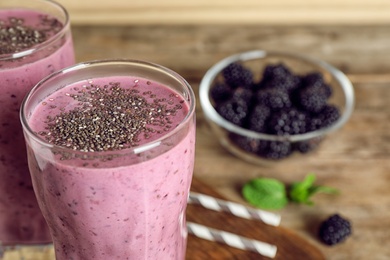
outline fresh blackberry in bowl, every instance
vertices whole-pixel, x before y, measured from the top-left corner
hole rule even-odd
[[[264,141],[239,135],[238,134],[230,133],[229,136],[230,140],[241,149],[245,151],[250,153],[255,154],[258,152],[262,145],[264,145]]]
[[[330,86],[326,84],[321,73],[314,72],[306,75],[302,77],[302,82],[301,87],[296,90],[293,99],[297,104],[299,106],[303,109],[309,112],[314,113],[318,113],[324,108],[327,103],[329,98],[332,94],[332,90]]]
[[[229,100],[217,105],[216,109],[219,114],[224,118],[232,123],[236,125],[241,126],[243,125],[244,121],[248,114],[248,106],[246,102],[240,99],[229,99]]]
[[[263,71],[262,76],[262,80],[266,82],[267,81],[271,81],[277,79],[282,79],[287,77],[291,75],[292,74],[290,70],[282,63],[277,63],[279,64],[271,64],[267,65]]]
[[[248,107],[251,105],[253,96],[253,92],[249,89],[243,87],[239,87],[235,89],[232,94],[232,99],[239,100],[241,100],[246,103]]]
[[[306,132],[307,114],[298,110],[294,108],[289,109],[285,109],[271,115],[267,127],[268,133],[278,135],[291,135],[302,134]]]
[[[279,160],[288,157],[292,152],[292,150],[291,143],[287,141],[262,141],[262,145],[258,147],[258,152],[257,154],[261,157],[268,159],[275,160]]]
[[[308,153],[317,148],[323,139],[320,133],[312,133],[316,137],[308,140],[309,136],[300,138],[295,136],[318,130],[331,125],[341,117],[341,111],[329,102],[332,94],[331,86],[326,83],[326,79],[321,72],[323,68],[304,74],[298,74],[293,71],[282,62],[278,63],[266,64],[261,74],[254,78],[254,71],[242,61],[239,60],[228,65],[215,76],[215,82],[210,91],[210,97],[217,112],[226,120],[240,127],[259,133],[278,136],[283,139],[269,138],[265,136],[256,138],[247,137],[232,133],[227,129],[230,147],[242,150],[264,159],[277,160],[288,157],[294,152],[304,154]],[[291,67],[299,71],[300,67]],[[328,77],[333,77],[331,72]]]
[[[228,99],[232,96],[232,90],[228,85],[223,82],[218,82],[211,88],[210,93],[210,95],[213,101],[217,103],[219,103]]]
[[[288,108],[292,105],[289,94],[285,91],[281,89],[275,88],[267,88],[263,89],[260,89],[256,94],[256,101],[260,104],[262,104],[272,109],[273,110],[279,110],[284,108]]]
[[[310,86],[312,87],[322,89],[319,91],[322,91],[324,95],[328,98],[332,95],[332,89],[325,81],[322,74],[318,72],[312,72],[302,77],[302,85],[305,87]]]
[[[244,87],[251,88],[254,82],[253,75],[252,71],[245,67],[240,63],[236,62],[230,64],[222,70],[222,74],[225,80],[226,84],[227,84],[234,88],[240,86]]]
[[[263,88],[278,88],[282,90],[289,91],[299,85],[300,78],[292,73],[287,66],[282,63],[272,64],[267,65],[263,71],[260,86]]]
[[[267,106],[261,104],[257,104],[252,110],[248,118],[247,127],[249,129],[256,132],[265,133],[266,131],[266,122],[270,116],[271,114],[271,109]]]
[[[306,87],[308,88],[304,88],[299,91],[297,99],[300,107],[305,110],[312,113],[317,113],[321,111],[325,106],[327,103],[328,98],[317,88],[311,87]]]
[[[327,219],[323,222],[321,224],[319,228],[319,236],[322,242],[323,242],[328,245],[334,245],[339,243],[345,241],[346,238],[352,234],[352,226],[350,222],[342,217],[338,214],[334,214]]]
[[[335,106],[330,104],[326,104],[322,110],[319,113],[315,114],[308,118],[307,123],[306,121],[308,131],[313,131],[321,129],[329,126],[338,120],[341,115],[339,109]]]
[[[340,118],[340,113],[339,109],[336,106],[329,104],[325,106],[318,116],[322,122],[321,128],[322,127],[327,127],[334,123],[335,122]]]

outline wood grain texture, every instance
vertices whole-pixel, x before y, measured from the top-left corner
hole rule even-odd
[[[139,0],[135,1],[120,0],[102,1],[86,0],[82,1],[74,0],[59,0],[70,12],[73,22],[79,24],[133,24],[141,25],[150,24],[190,24],[194,25],[207,24],[277,24],[281,25],[300,24],[390,24],[390,2],[385,0],[348,0],[344,1],[332,0],[325,1],[315,0],[281,0],[267,1],[245,0],[237,1],[233,0],[221,1],[181,1],[175,0],[163,1],[155,0],[143,1]]]
[[[222,58],[239,52],[257,49],[288,51],[306,54],[330,63],[346,73],[351,74],[385,74],[390,72],[390,31],[388,26],[232,26],[126,26],[76,26],[72,27],[77,57],[79,61],[95,59],[122,58],[147,60],[161,64],[189,77],[199,80],[209,67]]]

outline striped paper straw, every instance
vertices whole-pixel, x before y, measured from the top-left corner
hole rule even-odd
[[[274,226],[279,226],[281,219],[280,215],[262,210],[247,207],[241,204],[223,200],[215,198],[211,196],[206,195],[194,192],[190,192],[188,203],[197,204],[201,205],[206,208],[217,211],[223,211],[242,218],[251,219],[255,219],[260,220],[267,224]]]
[[[263,242],[256,240],[243,237],[232,233],[211,228],[198,224],[191,222],[187,222],[188,233],[200,238],[229,245],[229,246],[243,250],[255,252],[259,254],[270,258],[274,258],[277,251],[277,246],[273,245]]]

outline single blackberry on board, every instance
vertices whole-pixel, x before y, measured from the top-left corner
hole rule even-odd
[[[248,114],[248,108],[247,104],[243,100],[237,99],[229,99],[229,100],[217,105],[216,109],[219,114],[224,118],[234,124],[241,126],[243,125],[244,121]]]
[[[222,74],[227,84],[234,88],[240,86],[244,87],[251,88],[254,82],[253,75],[252,71],[245,67],[240,63],[236,62],[230,64],[222,70]]]
[[[279,110],[284,108],[288,108],[292,105],[289,94],[287,92],[277,88],[267,88],[263,89],[260,89],[256,94],[256,99],[258,103],[267,106],[273,110]]]
[[[213,101],[218,103],[224,101],[228,99],[232,96],[232,89],[226,84],[222,82],[218,82],[211,88],[210,93],[210,95]]]
[[[338,214],[334,214],[327,219],[323,222],[321,224],[319,228],[319,236],[322,242],[323,242],[328,245],[334,245],[344,241],[346,238],[352,234],[352,226],[350,222],[342,217]]]

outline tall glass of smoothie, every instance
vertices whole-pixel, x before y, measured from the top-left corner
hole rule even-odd
[[[51,241],[50,235],[43,217],[39,209],[33,190],[27,163],[27,158],[22,129],[19,118],[19,109],[22,101],[27,92],[44,77],[55,71],[74,64],[74,53],[68,15],[65,9],[57,3],[43,0],[0,0],[0,140],[0,245],[31,244],[47,243]]]
[[[40,207],[50,228],[54,243],[56,258],[60,260],[71,259],[162,259],[185,259],[187,233],[185,219],[187,200],[193,173],[195,141],[195,101],[193,91],[187,82],[175,72],[158,65],[141,61],[121,60],[107,60],[82,63],[57,72],[44,79],[30,92],[22,104],[21,117],[27,145],[29,165],[34,187]]]

